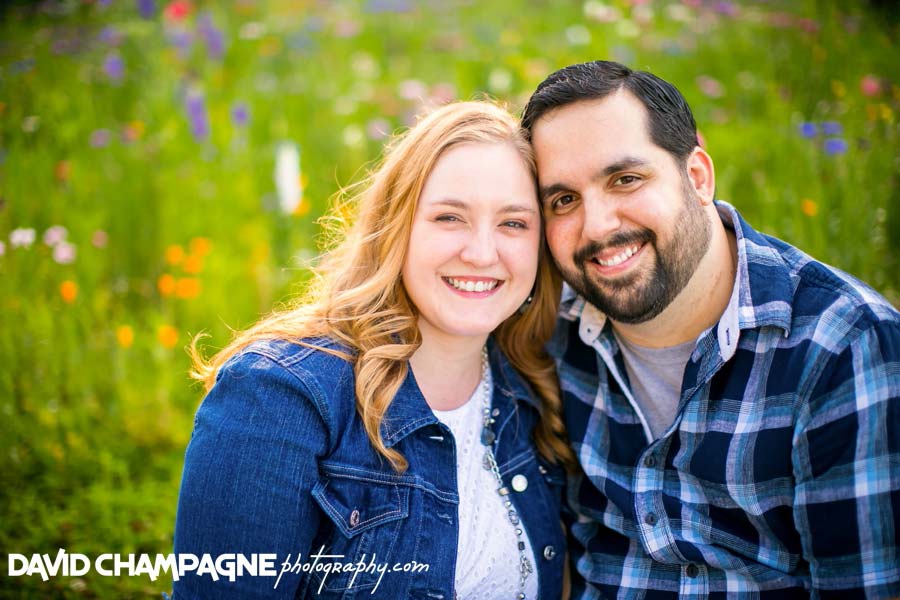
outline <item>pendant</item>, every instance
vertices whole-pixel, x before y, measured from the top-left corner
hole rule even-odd
[[[487,446],[491,446],[496,438],[495,434],[489,427],[485,426],[482,430],[481,435],[481,441],[482,445]]]

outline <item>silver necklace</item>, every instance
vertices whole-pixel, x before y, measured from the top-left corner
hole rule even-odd
[[[491,415],[491,391],[489,385],[489,364],[487,348],[483,346],[482,353],[482,401],[483,427],[480,439],[485,448],[484,465],[487,470],[491,471],[497,481],[498,487],[497,492],[500,496],[507,511],[507,517],[515,531],[519,556],[519,592],[516,600],[525,600],[525,584],[528,577],[533,571],[533,567],[526,554],[526,545],[524,539],[524,533],[519,516],[509,497],[509,489],[503,483],[502,477],[492,447],[496,437],[491,427],[495,420]]]

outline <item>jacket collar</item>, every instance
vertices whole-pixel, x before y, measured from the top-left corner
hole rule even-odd
[[[427,404],[414,376],[412,369],[408,369],[406,377],[386,411],[380,427],[383,441],[387,447],[392,447],[416,430],[439,422]],[[540,410],[540,401],[528,384],[509,362],[494,339],[490,337],[488,341],[489,360],[493,377],[494,388],[492,399],[494,405],[500,402],[522,401]]]

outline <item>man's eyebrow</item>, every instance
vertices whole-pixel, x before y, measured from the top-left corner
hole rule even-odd
[[[595,181],[625,170],[649,166],[650,162],[645,159],[634,157],[625,157],[608,165],[597,172],[590,180]],[[542,201],[555,194],[564,191],[570,191],[570,187],[563,183],[555,183],[550,185],[540,187],[539,193]]]

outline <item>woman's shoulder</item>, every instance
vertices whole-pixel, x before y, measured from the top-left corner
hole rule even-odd
[[[234,354],[222,367],[217,376],[217,382],[225,376],[240,377],[256,374],[262,374],[295,380],[317,396],[337,389],[339,383],[353,380],[352,349],[330,338],[318,337],[317,338],[277,339],[263,339],[252,342]]]

